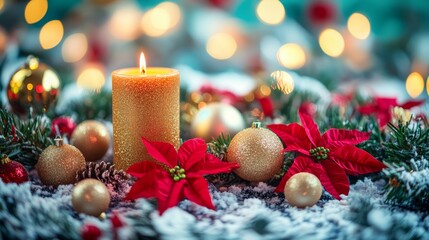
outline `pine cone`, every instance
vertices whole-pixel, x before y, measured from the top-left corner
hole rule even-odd
[[[102,161],[101,163],[90,162],[86,164],[86,167],[78,171],[76,175],[76,180],[78,181],[89,178],[97,179],[105,184],[111,184],[117,192],[122,185],[123,181],[127,181],[130,179],[130,175],[129,175],[122,170],[117,170],[114,168],[114,164]]]

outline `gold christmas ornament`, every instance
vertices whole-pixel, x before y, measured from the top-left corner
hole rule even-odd
[[[106,153],[109,147],[110,143],[110,136],[107,128],[101,123],[97,121],[93,120],[87,120],[79,124],[75,129],[71,137],[71,144],[78,148],[84,156],[86,161],[89,162],[96,161],[102,158]]]
[[[86,179],[77,183],[73,189],[72,196],[72,203],[73,207],[77,212],[82,213],[93,216],[98,217],[105,211],[108,209],[110,202],[110,195],[108,190],[106,186],[101,182],[95,179]]]
[[[34,112],[39,114],[47,112],[55,104],[59,94],[61,84],[58,75],[48,66],[42,63],[36,58],[32,56],[29,56],[24,66],[18,69],[12,76],[7,86],[7,97],[13,111],[18,114],[26,114],[30,112],[30,108]]]
[[[80,169],[85,167],[85,161],[84,157],[80,151],[74,146],[62,143],[64,139],[58,138],[54,140],[57,143],[53,146],[50,146],[43,151],[36,165],[36,169],[38,173],[40,179],[43,184],[48,185],[56,186],[66,184],[70,184],[75,183],[75,179],[76,173]]]
[[[249,181],[264,181],[269,179],[279,172],[283,162],[283,152],[282,154],[283,146],[281,140],[271,131],[265,128],[262,128],[260,122],[254,122],[251,127],[239,132],[232,140],[227,150],[227,162],[236,162],[241,166],[237,170],[236,168],[235,173],[242,178]]]
[[[294,175],[287,181],[284,191],[285,197],[289,204],[293,206],[301,208],[310,207],[314,205],[314,204],[318,202],[322,194],[322,187],[321,183],[318,178],[314,175],[310,173],[305,172],[301,172]]]
[[[245,127],[245,122],[243,117],[241,113],[234,107],[228,104],[224,103],[211,103],[199,110],[195,117],[192,121],[191,126],[191,136],[196,137],[202,138],[208,142],[217,137],[222,133],[226,135],[234,136]]]

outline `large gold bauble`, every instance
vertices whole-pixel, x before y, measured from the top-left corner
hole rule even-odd
[[[265,128],[260,128],[260,122],[253,122],[252,127],[239,132],[232,140],[227,150],[227,162],[236,162],[241,166],[237,169],[233,171],[242,178],[249,181],[264,181],[269,179],[279,172],[283,162],[283,152],[282,154],[283,146],[281,140],[271,131]]]
[[[84,156],[86,161],[89,162],[96,161],[102,158],[106,153],[109,147],[110,143],[110,135],[108,129],[101,123],[97,121],[93,120],[87,120],[79,124],[75,129],[71,137],[71,144],[78,148]]]
[[[202,138],[208,142],[213,140],[213,138],[217,138],[221,133],[228,135],[233,136],[240,131],[245,128],[245,122],[243,117],[241,113],[234,107],[228,104],[224,103],[210,103],[205,107],[199,110],[199,111],[193,120],[191,124],[191,136],[196,137]]]
[[[318,202],[322,194],[322,186],[320,180],[314,175],[310,173],[305,172],[301,172],[294,175],[287,181],[284,191],[285,197],[289,204],[293,206],[301,208],[310,207],[314,205],[314,204]]]
[[[18,114],[26,114],[30,112],[30,108],[35,113],[41,114],[46,112],[55,104],[58,97],[59,97],[61,84],[58,75],[49,67],[45,64],[41,63],[38,59],[32,56],[29,56],[24,66],[18,69],[12,76],[7,87],[7,97],[13,111]]]
[[[107,188],[103,183],[98,180],[94,179],[86,179],[77,183],[73,189],[72,196],[72,204],[74,209],[78,212],[97,217],[101,215],[105,211],[108,209],[110,202],[110,196],[109,192]]]
[[[50,146],[43,151],[36,165],[36,169],[38,173],[40,179],[43,184],[47,185],[56,186],[66,184],[71,184],[76,182],[76,172],[85,166],[85,162],[84,157],[80,151],[75,147],[71,145],[63,144],[63,139],[56,139],[56,145]]]

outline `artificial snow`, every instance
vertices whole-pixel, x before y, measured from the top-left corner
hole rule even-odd
[[[425,213],[416,213],[385,204],[384,181],[373,181],[365,179],[352,185],[349,196],[345,196],[341,201],[335,200],[326,192],[316,205],[302,209],[290,206],[285,200],[283,194],[274,192],[274,187],[261,183],[255,186],[231,186],[221,192],[210,184],[210,190],[217,212],[184,200],[176,207],[168,209],[161,217],[156,209],[155,199],[140,199],[134,202],[128,202],[117,200],[112,202],[107,215],[114,213],[120,216],[124,226],[117,230],[118,239],[136,239],[140,238],[163,239],[222,239],[226,240],[245,239],[370,239],[429,239],[429,216]],[[78,237],[83,224],[93,224],[103,231],[102,239],[110,239],[114,236],[111,223],[108,219],[104,220],[75,213],[71,205],[71,197],[72,185],[66,185],[55,188],[43,186],[36,182],[18,185],[14,184],[5,184],[0,181],[0,222],[5,223],[0,228],[0,236],[22,239]],[[116,199],[123,197],[124,193],[112,193]],[[10,206],[15,206],[11,211]]]

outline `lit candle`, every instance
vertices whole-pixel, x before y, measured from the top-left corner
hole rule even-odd
[[[180,78],[178,70],[167,68],[154,67],[146,68],[145,58],[141,52],[140,61],[140,68],[134,68],[120,69],[112,72],[112,94],[114,149],[114,162],[116,168],[125,170],[134,163],[152,158],[147,153],[141,140],[142,136],[151,141],[156,141],[169,142],[177,148],[179,147],[179,104]]]

